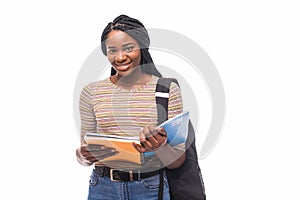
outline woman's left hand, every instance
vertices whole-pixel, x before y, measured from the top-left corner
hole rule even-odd
[[[140,141],[141,145],[134,143],[133,144],[137,151],[141,152],[141,153],[150,151],[154,151],[160,147],[165,145],[166,143],[167,137],[167,133],[165,132],[163,128],[155,128],[152,126],[147,126],[143,128],[142,128],[140,132]]]

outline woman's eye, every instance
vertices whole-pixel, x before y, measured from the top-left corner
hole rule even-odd
[[[126,47],[124,50],[127,52],[131,52],[133,49],[133,47]]]
[[[115,54],[117,52],[115,51],[117,50],[112,49],[108,50],[108,53],[111,54]]]

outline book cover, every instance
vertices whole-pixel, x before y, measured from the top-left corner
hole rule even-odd
[[[186,140],[188,135],[189,111],[186,111],[174,117],[169,119],[156,127],[159,127],[164,128],[167,134],[167,141],[170,146],[174,146],[185,143]],[[148,157],[149,156],[153,156],[154,154],[154,152],[146,152],[145,151],[144,156]]]
[[[190,112],[186,111],[170,119],[169,119],[157,127],[163,127],[167,134],[167,141],[169,145],[174,146],[175,146],[179,144],[185,143],[188,133],[188,131],[189,113]]]
[[[141,165],[145,162],[146,158],[154,155],[154,152],[146,152],[142,154],[140,153],[133,147],[132,142],[140,144],[139,137],[131,137],[101,134],[102,133],[86,133],[84,139],[89,144],[94,144],[103,145],[107,147],[114,148],[119,152],[115,155],[107,158],[101,161],[116,161],[114,160],[130,162]],[[181,144],[185,142],[187,138],[188,132],[189,112],[184,112],[166,121],[158,126],[156,127],[163,127],[167,134],[167,141],[169,145],[174,146]]]
[[[98,133],[86,133],[84,138],[87,143],[90,144],[104,145],[104,146],[116,149],[119,152],[115,155],[107,158],[101,161],[115,161],[113,160],[124,161],[134,163],[140,165],[144,164],[143,163],[143,155],[140,153],[133,147],[132,142],[134,142],[140,144],[139,139],[140,138],[130,137],[125,137],[113,135],[109,135]]]

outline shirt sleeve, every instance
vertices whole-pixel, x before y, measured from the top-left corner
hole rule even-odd
[[[84,134],[88,132],[96,132],[96,120],[94,112],[94,110],[92,102],[92,88],[91,84],[89,84],[82,89],[80,96],[79,103],[80,117],[81,121],[81,125],[80,138],[81,144],[83,144],[85,143],[84,138]]]
[[[177,115],[182,113],[183,111],[183,105],[181,93],[180,87],[175,83],[173,81],[170,86],[169,98],[168,107],[168,118],[171,118],[176,116]],[[183,143],[184,144],[179,144],[173,147],[175,149],[182,151],[182,152],[185,151],[185,144]]]
[[[180,88],[176,83],[172,82],[170,86],[169,96],[168,109],[168,118],[171,118],[176,116],[177,115],[182,113],[183,111],[183,106],[181,92]]]

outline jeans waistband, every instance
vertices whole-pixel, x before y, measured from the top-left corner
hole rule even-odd
[[[130,181],[145,179],[146,178],[157,175],[162,171],[162,169],[153,171],[140,173],[140,172],[127,171],[123,171],[114,169],[104,166],[95,166],[94,170],[102,177],[106,176],[109,177],[110,177],[111,181],[125,182]]]

